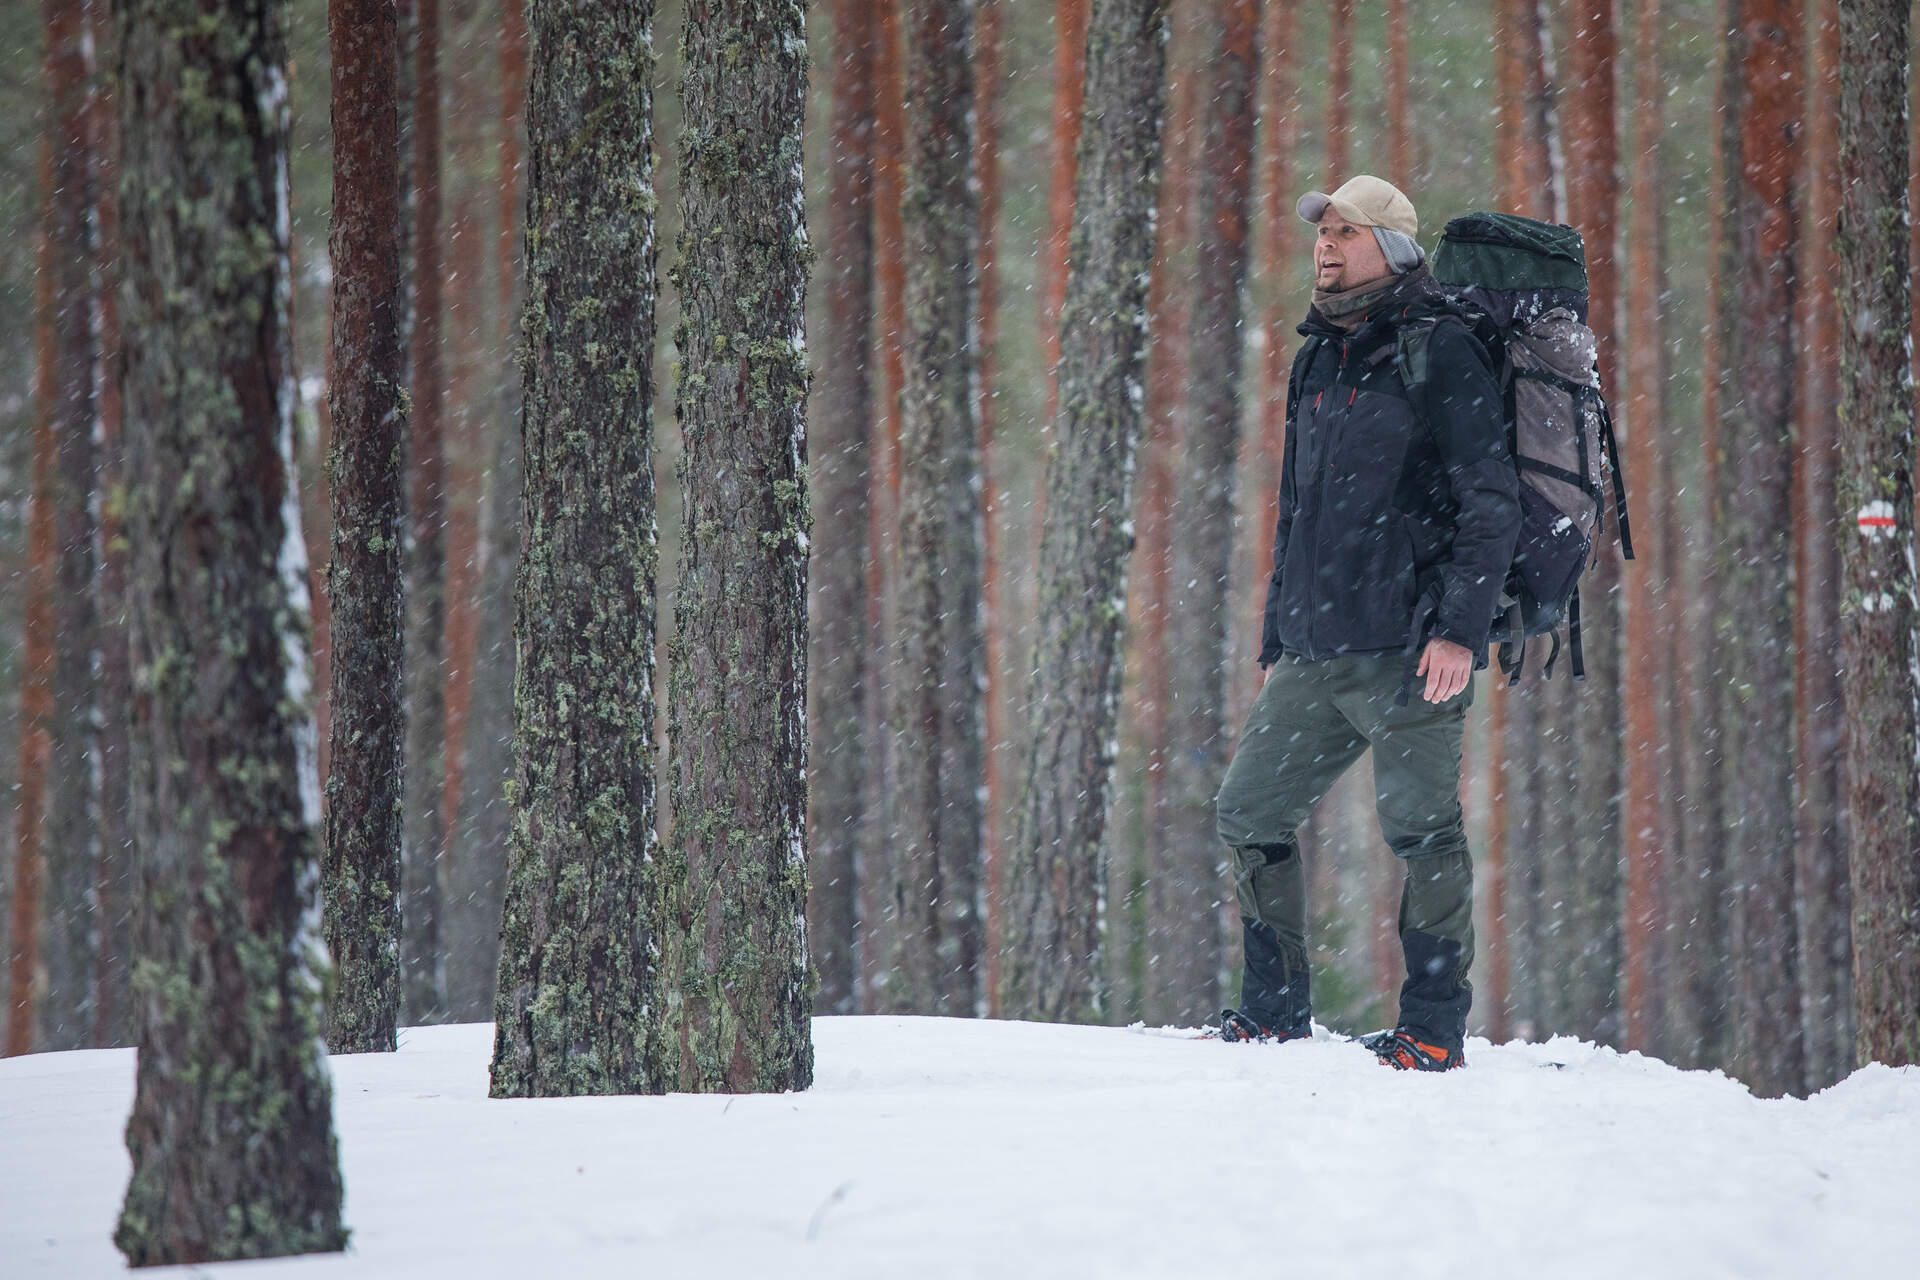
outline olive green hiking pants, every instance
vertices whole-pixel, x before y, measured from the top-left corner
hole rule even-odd
[[[1425,702],[1417,680],[1406,706],[1393,705],[1405,671],[1401,653],[1341,657],[1315,662],[1285,655],[1275,663],[1251,710],[1216,800],[1218,836],[1232,848],[1237,902],[1246,933],[1247,969],[1241,1003],[1272,1019],[1267,1025],[1304,1025],[1307,982],[1306,883],[1297,843],[1297,830],[1338,778],[1372,747],[1378,819],[1386,843],[1406,863],[1398,924],[1408,971],[1401,995],[1400,1024],[1424,1031],[1438,1044],[1459,1045],[1472,992],[1466,977],[1473,957],[1472,870],[1458,793],[1464,723],[1473,685],[1442,705]]]

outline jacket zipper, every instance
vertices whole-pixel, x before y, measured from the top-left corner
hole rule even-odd
[[[1320,437],[1319,474],[1316,489],[1315,517],[1313,530],[1314,542],[1312,563],[1318,567],[1321,557],[1327,478],[1331,469],[1330,462],[1331,443],[1327,426],[1328,419],[1316,413],[1316,425]],[[1321,656],[1314,638],[1314,622],[1318,612],[1315,597],[1317,583],[1315,574],[1309,574],[1307,591],[1309,610],[1306,622],[1309,659],[1318,660]],[[1332,386],[1336,391],[1347,361],[1348,341],[1342,338]]]

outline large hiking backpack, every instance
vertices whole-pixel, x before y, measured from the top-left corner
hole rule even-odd
[[[1528,637],[1549,636],[1553,645],[1543,671],[1549,677],[1560,649],[1559,626],[1566,622],[1573,678],[1583,679],[1578,577],[1593,561],[1605,500],[1602,472],[1611,471],[1623,556],[1633,559],[1624,486],[1609,410],[1600,388],[1593,333],[1586,324],[1588,289],[1583,244],[1575,229],[1508,214],[1474,212],[1448,222],[1432,262],[1432,275],[1446,290],[1451,311],[1465,321],[1490,352],[1502,388],[1509,446],[1520,479],[1521,528],[1489,639],[1499,643],[1499,663],[1511,684],[1520,678]],[[1414,324],[1402,329],[1397,356],[1401,377],[1410,385],[1425,378],[1425,345],[1433,326]]]

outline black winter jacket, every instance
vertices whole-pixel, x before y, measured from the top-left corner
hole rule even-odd
[[[1264,667],[1286,652],[1309,659],[1414,648],[1427,635],[1449,639],[1473,651],[1476,667],[1485,666],[1487,638],[1518,533],[1520,510],[1498,383],[1482,344],[1446,308],[1424,265],[1407,274],[1350,334],[1311,310],[1298,332],[1324,341],[1303,343],[1290,378],[1279,510],[1259,661]],[[1429,369],[1414,402],[1396,368],[1398,328],[1412,321],[1433,321]]]

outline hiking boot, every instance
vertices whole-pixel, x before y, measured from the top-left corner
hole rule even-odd
[[[1266,1025],[1256,1017],[1230,1007],[1222,1012],[1218,1026],[1205,1028],[1201,1039],[1216,1039],[1229,1042],[1275,1043],[1311,1038],[1310,1028],[1305,1027],[1294,1029],[1277,1029]]]
[[[1381,1063],[1399,1070],[1444,1071],[1466,1066],[1463,1051],[1434,1045],[1419,1038],[1419,1034],[1407,1028],[1398,1028],[1361,1038],[1361,1043],[1373,1052]]]

